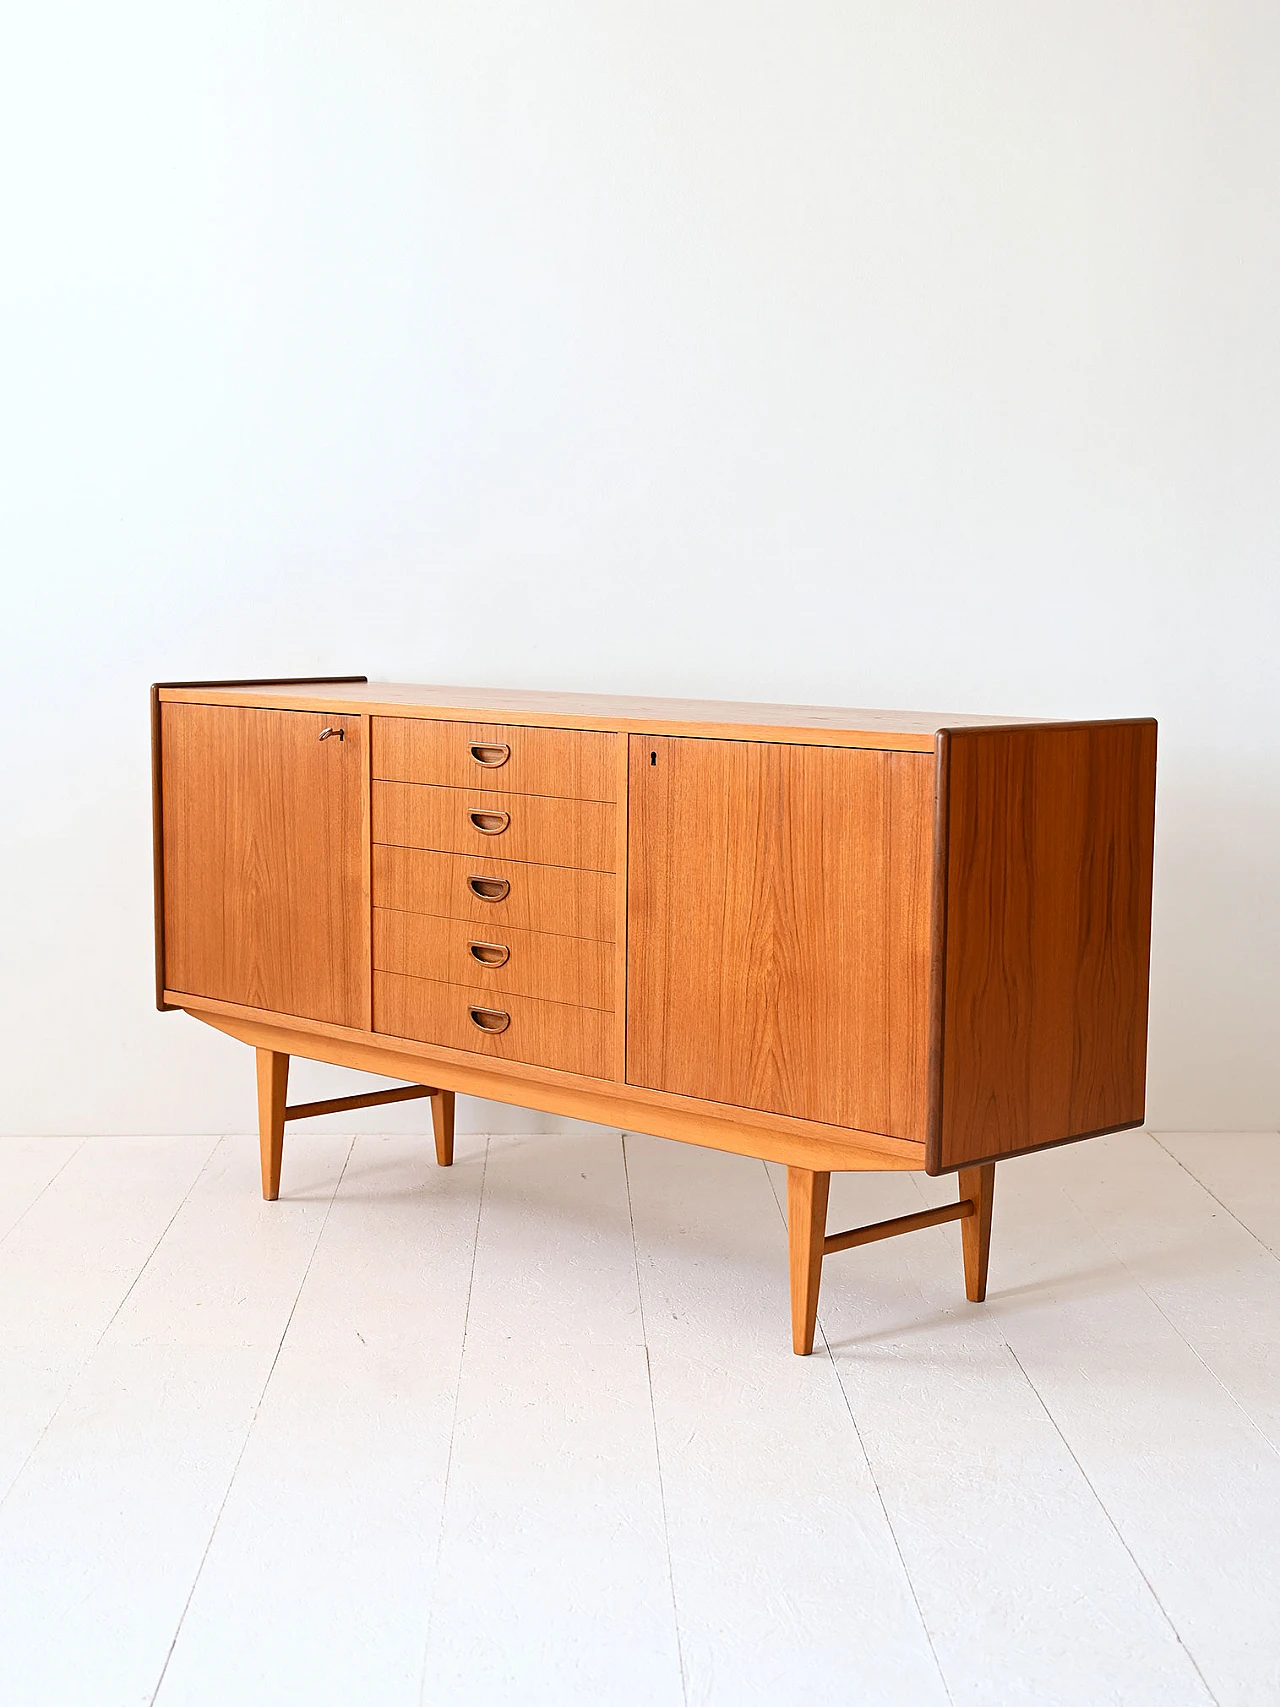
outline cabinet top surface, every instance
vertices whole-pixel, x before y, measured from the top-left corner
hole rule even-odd
[[[160,700],[295,710],[337,711],[499,723],[517,721],[528,724],[641,733],[757,738],[765,731],[774,739],[931,752],[941,730],[1039,724],[1049,720],[1035,718],[719,701],[500,688],[481,688],[356,681],[316,681],[159,685]]]

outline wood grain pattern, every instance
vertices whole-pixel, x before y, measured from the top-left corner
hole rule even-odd
[[[1121,723],[948,733],[942,742],[947,801],[942,996],[928,1167],[932,1173],[1142,1122],[1144,1101],[1157,726],[1149,719]]]
[[[287,1087],[290,1055],[260,1046],[256,1051],[256,1067],[262,1197],[268,1201],[278,1200],[279,1192],[286,1111]]]
[[[378,716],[371,719],[373,774],[375,779],[609,802],[616,799],[616,736],[597,732],[504,724]],[[472,751],[473,746],[488,750],[507,748],[507,757],[495,767],[481,762]]]
[[[363,902],[361,773],[364,739],[362,719],[169,703],[162,708],[166,982],[170,988],[348,1026],[367,1024],[368,922]],[[341,726],[344,738],[318,739],[326,724]]]
[[[792,1166],[787,1169],[789,1263],[793,1350],[798,1355],[809,1355],[813,1347],[820,1287],[830,1183],[830,1174]]]
[[[979,1166],[959,1169],[959,1198],[972,1203],[975,1211],[962,1225],[962,1240],[966,1295],[970,1302],[984,1302],[986,1296],[995,1176],[995,1163],[988,1163]]]
[[[365,714],[489,723],[517,722],[529,726],[758,740],[765,737],[790,743],[847,746],[933,753],[939,729],[1026,724],[1028,718],[666,698],[404,684],[370,683],[363,686],[312,689],[302,686],[231,689],[176,689],[161,696],[177,700],[307,709],[345,708]]]
[[[376,781],[373,785],[373,836],[378,843],[600,871],[612,871],[615,862],[614,807],[606,803],[541,797],[504,795],[489,791]],[[486,833],[472,822],[471,813],[509,822],[495,834]]]
[[[540,929],[559,935],[613,942],[615,930],[614,876],[606,873],[389,846],[373,847],[373,897],[376,906],[471,921],[482,929]],[[509,885],[504,897],[486,900],[470,886],[473,876],[483,883]]]
[[[612,944],[522,929],[482,927],[475,923],[377,908],[374,914],[374,969],[484,988],[493,996],[507,993],[605,1010],[613,1008],[614,949]],[[500,950],[508,955],[501,964],[488,964]]]
[[[611,1017],[608,1012],[506,994],[499,997],[480,985],[462,986],[378,971],[374,973],[375,1032],[401,1037],[600,1079],[608,1077],[611,1061]],[[499,1033],[478,1029],[471,1017],[472,1008],[499,1010],[509,1016],[509,1026]]]
[[[774,744],[631,737],[627,1078],[631,1084],[913,1139],[923,1138],[927,1114],[928,977],[931,931],[929,842],[935,770],[926,758]]]
[[[770,1160],[838,1171],[922,1169],[925,1146],[916,1142],[687,1098],[608,1081],[585,1082],[556,1069],[478,1057],[475,1053],[403,1038],[374,1037],[369,1033],[281,1015],[268,1015],[233,1004],[166,991],[170,1004],[245,1041],[259,1042],[269,1035],[291,1039],[290,1053],[370,1071],[572,1116]]]

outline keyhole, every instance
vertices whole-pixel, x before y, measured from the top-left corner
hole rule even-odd
[[[656,766],[656,762],[657,756],[656,751],[651,751],[650,760],[652,766]]]

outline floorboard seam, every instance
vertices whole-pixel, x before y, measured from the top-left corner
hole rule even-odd
[[[998,1328],[999,1336],[1013,1362],[1019,1370],[1052,1428],[1076,1466],[1106,1522],[1118,1539],[1146,1587],[1175,1640],[1186,1656],[1214,1707],[1218,1707],[1218,1699],[1200,1667],[1116,1521],[1113,1517],[1035,1383],[1030,1377],[1014,1349]]]
[[[1276,1262],[1280,1263],[1280,1253],[1250,1227],[1196,1174],[1153,1133],[1147,1133],[1154,1143],[1173,1162],[1231,1218],[1246,1233],[1259,1244],[1263,1251]]]
[[[475,1271],[487,1179],[487,1169],[493,1133],[484,1136],[484,1155],[476,1208],[472,1255],[468,1278],[448,1445],[440,1507],[440,1517],[435,1554],[430,1581],[430,1602],[424,1639],[418,1696],[420,1704],[426,1702],[427,1672],[434,1621],[440,1561],[442,1556],[448,1497],[451,1476]]]
[[[839,1366],[832,1351],[823,1326],[819,1309],[816,1331],[833,1373],[855,1437],[874,1489],[896,1555],[944,1694],[949,1703],[954,1703],[954,1698],[888,1509],[882,1490],[863,1437]],[[767,1179],[786,1232],[786,1211],[778,1195],[773,1176],[767,1163],[762,1163]]]
[[[80,1362],[40,1433],[0,1497],[0,1508],[4,1504],[60,1414],[63,1406],[101,1346],[112,1326],[140,1281],[174,1223],[207,1170],[222,1141],[220,1137],[213,1141],[208,1154],[109,1318],[98,1337]]]
[[[152,1707],[158,1698],[182,1629],[218,1531],[224,1512],[277,1365],[285,1341],[353,1152],[355,1139],[352,1137],[300,1279],[268,1370],[254,1406],[197,1568],[177,1623],[155,1686],[149,1699]]]
[[[1,1247],[41,1200],[67,1167],[89,1140],[83,1137],[50,1178],[26,1207],[0,1237]]]
[[[645,1358],[646,1374],[664,1539],[682,1700],[687,1707],[688,1691],[674,1579],[673,1559],[651,1366],[633,1211],[630,1186],[625,1132],[620,1132],[621,1148],[636,1280],[637,1299]]]

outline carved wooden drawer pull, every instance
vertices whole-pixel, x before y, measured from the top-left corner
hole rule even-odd
[[[478,1029],[491,1033],[500,1033],[505,1031],[510,1023],[510,1016],[506,1011],[477,1007],[470,1007],[469,1014],[471,1021]]]
[[[503,811],[471,810],[468,815],[471,824],[480,832],[487,835],[497,835],[502,833],[508,828],[510,821],[510,813]]]
[[[510,949],[507,945],[477,941],[468,941],[468,950],[473,959],[486,967],[498,968],[506,964],[510,956]]]
[[[479,764],[487,768],[498,768],[507,762],[510,756],[510,745],[501,743],[472,743],[469,749],[472,758]]]
[[[472,876],[468,880],[468,886],[476,897],[489,902],[499,902],[506,899],[510,892],[510,880]]]

